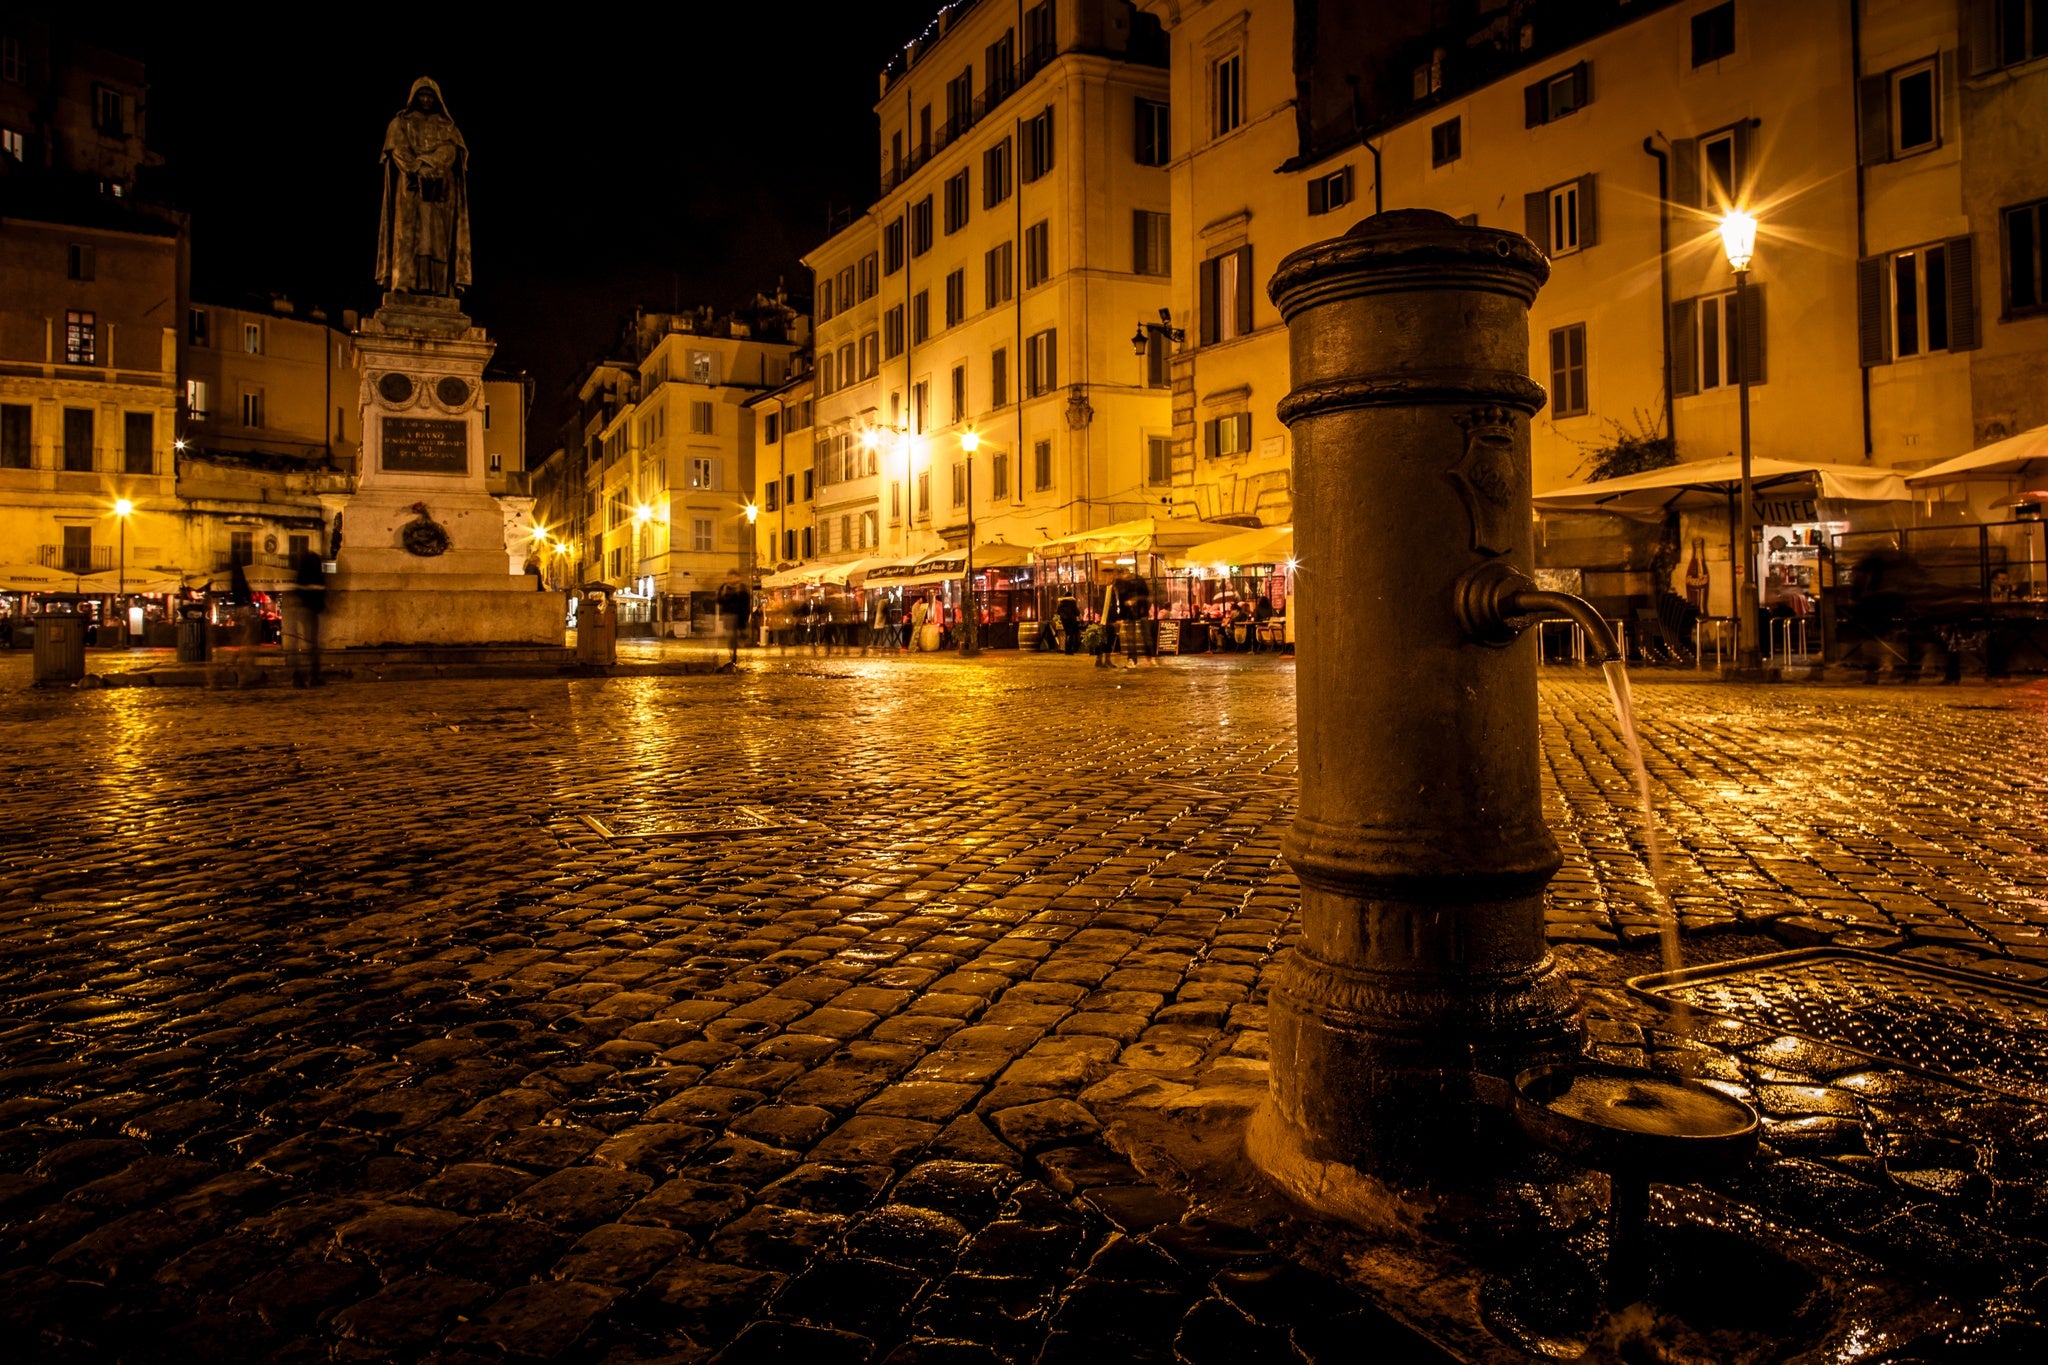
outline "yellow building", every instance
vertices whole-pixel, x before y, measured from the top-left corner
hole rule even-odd
[[[1157,22],[1121,0],[1078,0],[1074,3],[949,8],[881,74],[880,88],[881,199],[805,257],[815,276],[815,518],[817,555],[833,560],[917,554],[974,540],[1022,544],[1158,510],[1169,425],[1163,346],[1135,356],[1131,336],[1169,302],[1164,44]],[[970,459],[959,438],[971,430],[981,439]]]
[[[749,398],[745,405],[754,424],[755,478],[750,516],[756,566],[762,574],[800,567],[819,558],[821,533],[817,507],[817,487],[813,463],[814,377],[807,372],[781,386]],[[838,529],[845,543],[852,543],[854,532],[850,524]]]

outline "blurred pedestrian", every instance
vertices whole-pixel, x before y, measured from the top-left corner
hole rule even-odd
[[[1127,667],[1136,669],[1140,651],[1147,651],[1147,656],[1155,667],[1159,665],[1156,654],[1148,651],[1147,630],[1151,615],[1151,598],[1149,582],[1134,572],[1128,572],[1120,577],[1115,586],[1118,620],[1118,636],[1127,659]]]
[[[1251,626],[1252,648],[1254,653],[1264,652],[1265,647],[1265,633],[1274,615],[1274,609],[1270,597],[1262,594],[1258,599],[1253,609]]]
[[[741,635],[751,617],[752,593],[737,570],[730,570],[717,592],[715,600],[720,629],[729,635],[729,666],[736,665]]]
[[[290,615],[287,625],[288,655],[295,687],[323,686],[325,681],[321,674],[321,618],[326,606],[328,591],[322,557],[310,549],[299,555],[295,570],[295,586],[288,600]]]
[[[1073,655],[1078,651],[1080,642],[1080,609],[1071,592],[1063,592],[1055,607],[1055,618],[1058,625],[1062,653]]]
[[[920,595],[913,606],[910,614],[909,649],[921,652],[924,648],[924,628],[930,613],[930,603],[926,597]]]
[[[1118,598],[1116,582],[1112,581],[1105,586],[1099,609],[1098,630],[1094,652],[1096,668],[1112,668],[1112,660],[1117,641]]]

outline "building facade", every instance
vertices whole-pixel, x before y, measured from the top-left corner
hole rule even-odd
[[[1164,44],[1157,22],[1121,0],[1050,0],[1031,6],[953,5],[880,76],[881,198],[811,253],[816,324],[814,472],[816,547],[821,558],[908,557],[969,541],[1024,544],[1157,510],[1164,442],[1170,433],[1164,355],[1133,354],[1132,331],[1157,318],[1170,299]]]
[[[756,475],[751,504],[744,510],[753,542],[754,563],[762,574],[799,567],[821,558],[822,522],[818,509],[813,437],[815,404],[813,375],[807,370],[782,386],[748,398],[744,411],[753,424]],[[852,544],[858,535],[850,524],[837,528],[841,543]]]

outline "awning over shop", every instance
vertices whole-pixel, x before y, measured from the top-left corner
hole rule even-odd
[[[1287,526],[1256,528],[1205,543],[1173,558],[1178,565],[1201,568],[1280,565],[1292,562],[1294,547],[1293,527]]]
[[[2041,426],[1966,454],[1905,476],[1909,486],[1922,487],[1975,478],[2001,478],[2039,473],[2048,475],[2048,426]]]
[[[0,564],[0,591],[15,593],[62,592],[82,591],[77,585],[92,575],[72,573],[55,567],[15,564]]]
[[[881,559],[871,564],[865,571],[862,581],[867,586],[900,586],[903,580],[917,574],[923,555],[914,555],[897,558]]]
[[[157,595],[180,592],[186,585],[186,577],[175,570],[147,569],[130,569],[123,575],[114,570],[105,570],[83,576],[79,591],[97,594]]]
[[[1651,518],[1671,509],[1722,506],[1729,497],[1740,494],[1741,472],[1739,459],[1727,457],[1687,462],[1620,478],[1563,487],[1537,494],[1533,502],[1539,511],[1602,511]],[[1757,492],[1787,495],[1793,490],[1819,498],[1860,501],[1903,501],[1911,496],[1903,477],[1891,470],[1821,463],[1752,458],[1752,485]]]
[[[882,557],[864,557],[850,561],[820,566],[819,582],[827,584],[858,586],[870,570],[890,561]]]
[[[1034,552],[1040,560],[1075,554],[1116,555],[1148,553],[1176,556],[1198,545],[1241,533],[1246,527],[1178,518],[1141,518],[1054,538],[1039,545]]]
[[[766,575],[761,580],[760,587],[765,590],[811,585],[820,581],[820,565],[801,565]]]

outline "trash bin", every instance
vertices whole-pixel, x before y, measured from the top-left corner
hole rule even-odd
[[[193,614],[182,617],[177,624],[177,661],[183,663],[204,663],[209,654],[208,629],[207,622],[203,614]]]
[[[36,620],[33,665],[33,681],[37,684],[67,684],[81,680],[85,675],[83,619],[74,616],[44,615]]]
[[[617,615],[613,609],[611,589],[607,586],[590,585],[584,589],[578,613],[577,634],[577,659],[580,664],[609,666],[616,662]]]

